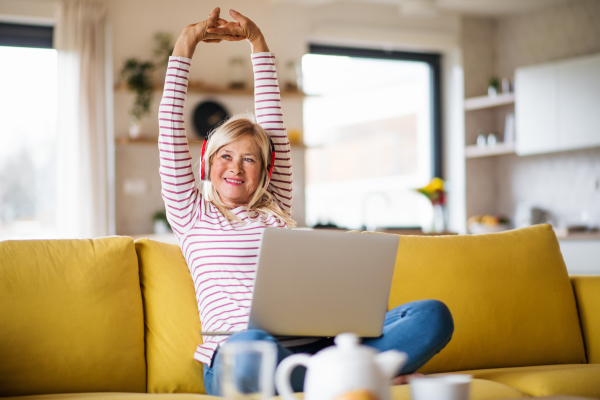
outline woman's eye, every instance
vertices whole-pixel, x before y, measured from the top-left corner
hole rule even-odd
[[[245,161],[248,162],[254,162],[254,160],[250,158],[246,158]]]
[[[229,159],[229,155],[225,154],[220,157],[223,159]]]

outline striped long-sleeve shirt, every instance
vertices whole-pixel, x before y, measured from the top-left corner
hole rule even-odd
[[[159,127],[160,171],[163,197],[169,222],[178,240],[194,282],[200,320],[203,331],[240,331],[247,328],[256,271],[260,236],[266,227],[285,228],[285,223],[274,217],[262,218],[255,211],[248,212],[242,207],[231,210],[245,223],[228,222],[215,206],[205,200],[197,188],[192,169],[192,160],[185,132],[183,115],[191,60],[183,57],[170,57],[163,96],[159,108]],[[255,80],[255,110],[258,123],[268,132],[274,143],[276,154],[274,168],[268,190],[284,210],[291,211],[292,193],[292,174],[290,145],[284,128],[274,53],[255,53],[252,57]],[[203,343],[197,347],[194,359],[209,365],[216,348],[228,337],[220,336],[203,336]]]

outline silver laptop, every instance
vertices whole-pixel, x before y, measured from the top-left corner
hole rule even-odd
[[[262,239],[248,327],[262,329],[276,336],[334,336],[343,332],[353,332],[362,337],[377,337],[381,335],[389,296],[400,236],[376,234],[355,234],[344,232],[309,230],[265,229]]]

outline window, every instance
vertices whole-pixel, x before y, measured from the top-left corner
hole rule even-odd
[[[306,195],[307,225],[332,224],[347,228],[382,228],[422,226],[430,221],[432,209],[429,201],[412,189],[426,185],[433,176],[441,176],[441,160],[439,98],[439,55],[380,51],[317,46],[311,46],[311,52],[302,58],[304,89],[310,96],[305,100],[304,109],[305,142],[307,146],[306,167],[307,180]]]
[[[51,46],[53,28],[20,26],[12,24],[0,24],[0,71],[0,119],[2,123],[0,130],[0,239],[37,238],[55,237],[54,207],[55,203],[55,171],[57,100],[57,57],[56,50],[49,48],[39,48]]]

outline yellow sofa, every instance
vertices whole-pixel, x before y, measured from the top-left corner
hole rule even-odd
[[[135,242],[129,237],[110,237],[88,240],[0,241],[0,396],[26,400],[41,399],[140,400],[149,396],[188,400],[209,400],[203,393],[202,366],[191,357],[201,338],[193,283],[179,247],[144,239]],[[528,228],[490,235],[426,237],[403,236],[400,241],[389,307],[420,299],[434,298],[446,302],[454,316],[455,332],[450,344],[421,369],[426,374],[466,372],[474,375],[471,398],[477,400],[564,394],[600,398],[600,276],[568,276],[554,232],[548,224]],[[408,386],[393,387],[394,400],[410,399]]]

